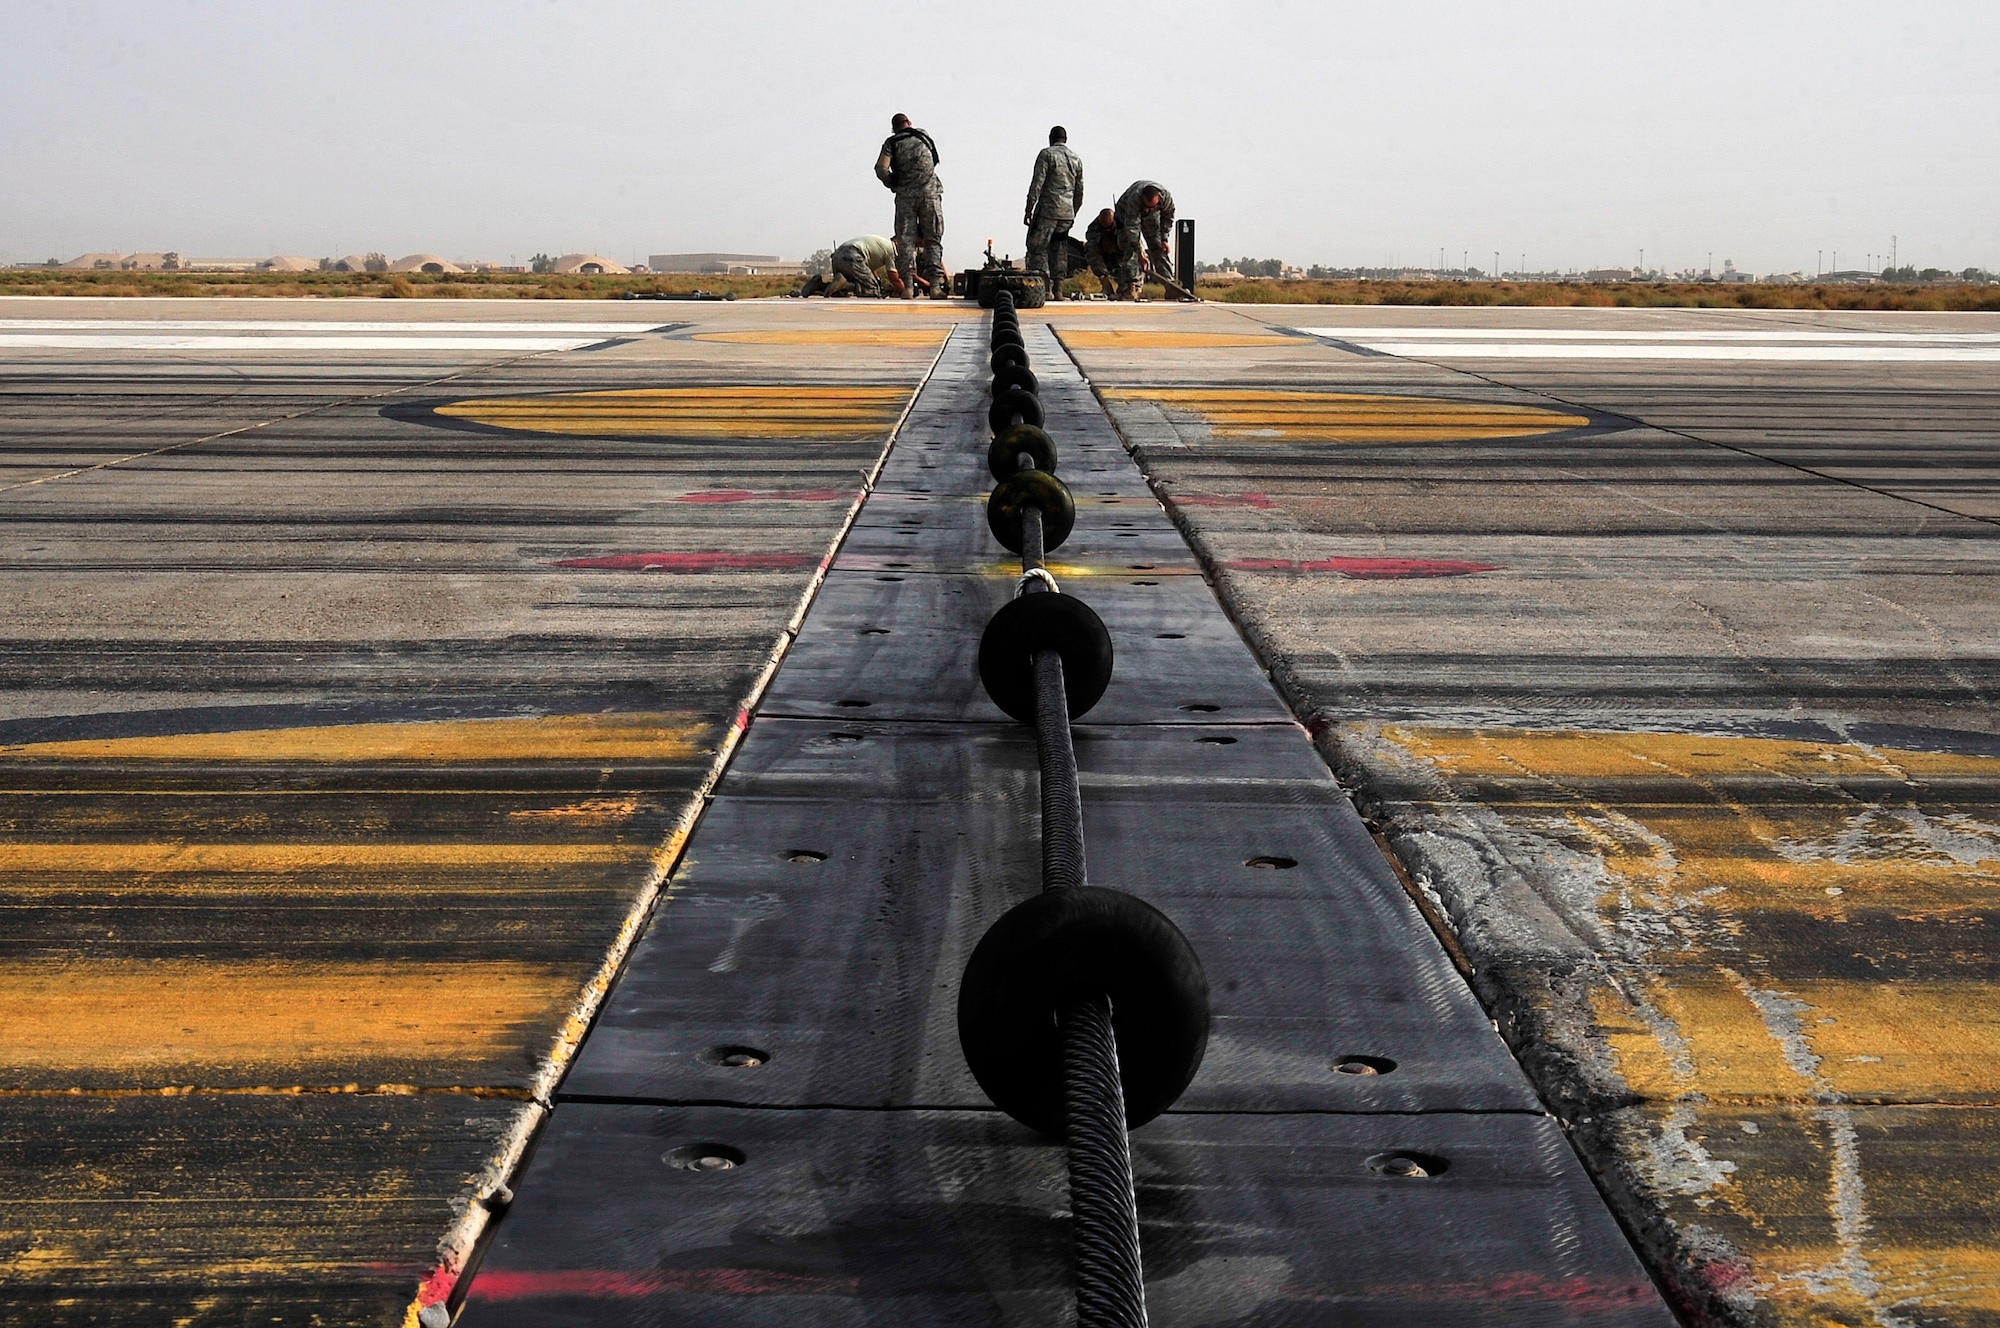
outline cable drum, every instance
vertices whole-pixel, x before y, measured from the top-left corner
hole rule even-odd
[[[1084,886],[1043,892],[1014,907],[990,928],[973,951],[962,978],[957,1014],[961,1046],[976,1080],[996,1105],[1029,1127],[1056,1138],[1067,1134],[1059,1014],[1073,1001],[1099,993],[1109,996],[1128,1128],[1139,1128],[1172,1105],[1189,1085],[1202,1062],[1210,1030],[1209,988],[1197,954],[1178,927],[1158,909],[1124,892]],[[1016,603],[1061,598],[1037,595]]]

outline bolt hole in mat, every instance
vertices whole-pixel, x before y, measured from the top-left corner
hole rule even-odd
[[[955,331],[658,911],[587,1041],[465,1302],[467,1324],[1061,1323],[1074,1312],[1062,1148],[995,1112],[966,1071],[954,1031],[957,976],[991,921],[1038,889],[1035,742],[984,698],[973,667],[980,630],[1019,574],[984,536],[986,370],[983,325]],[[1119,655],[1111,690],[1075,728],[1093,883],[1136,893],[1172,915],[1201,954],[1214,995],[1215,1027],[1203,1069],[1175,1110],[1132,1135],[1151,1313],[1159,1324],[1671,1324],[1669,1317],[1571,1151],[1168,526],[1090,392],[1042,324],[1022,328],[1066,472],[1096,471],[1127,502],[1079,505],[1076,548],[1057,551],[1056,577],[1104,616]],[[904,579],[883,583],[867,532],[900,527],[915,482],[940,498],[917,539],[896,541]],[[1156,583],[1136,586],[1111,540],[1113,517],[1139,531]]]

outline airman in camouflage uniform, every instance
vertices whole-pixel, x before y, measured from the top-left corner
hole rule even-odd
[[[1106,297],[1113,297],[1117,292],[1116,276],[1120,263],[1121,254],[1118,229],[1113,208],[1104,208],[1088,225],[1081,242],[1070,236],[1071,254],[1078,269],[1088,268],[1097,278]]]
[[[1118,199],[1114,214],[1119,234],[1121,263],[1119,299],[1136,300],[1141,283],[1142,247],[1149,256],[1153,270],[1171,277],[1174,271],[1169,249],[1175,217],[1173,198],[1163,187],[1152,181],[1141,180],[1133,183]]]
[[[851,293],[866,298],[882,297],[885,282],[899,296],[906,290],[894,268],[895,248],[891,239],[875,235],[865,235],[846,240],[830,252],[830,275],[816,275],[808,279],[797,294],[803,297],[822,295],[829,297]]]
[[[1083,167],[1080,158],[1068,147],[1066,130],[1058,125],[1049,131],[1049,146],[1038,153],[1025,209],[1024,224],[1029,228],[1026,249],[1026,271],[1044,274],[1049,299],[1059,299],[1067,264],[1069,232],[1084,196]]]
[[[915,279],[920,273],[935,298],[948,298],[950,288],[942,262],[942,185],[935,172],[939,157],[930,135],[912,125],[906,114],[892,116],[892,135],[884,142],[875,166],[875,174],[895,195],[895,241],[898,271],[907,290],[915,291]]]

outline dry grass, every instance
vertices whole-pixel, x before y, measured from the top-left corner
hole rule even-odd
[[[1792,285],[1635,283],[1593,284],[1570,282],[1438,282],[1255,280],[1218,281],[1202,279],[1198,291],[1206,298],[1229,303],[1334,305],[1656,307],[1938,311],[2000,311],[2000,287],[1967,285],[1898,285],[1852,286],[1816,283]]]
[[[1659,307],[1939,311],[2000,311],[2000,287],[1961,285],[1740,285],[1651,283],[1310,281],[1203,279],[1198,290],[1206,298],[1229,303],[1325,305]],[[41,268],[0,268],[0,294],[95,297],[466,298],[615,299],[627,294],[708,292],[746,298],[777,296],[796,290],[796,280],[779,276],[735,277],[698,275],[568,276],[525,274],[286,274],[74,272]],[[1097,283],[1072,279],[1065,289],[1094,292]],[[1163,299],[1164,291],[1149,285],[1147,295]]]
[[[745,298],[786,294],[798,287],[795,279],[777,276],[737,277],[699,275],[565,276],[507,273],[442,275],[314,272],[301,274],[76,272],[39,268],[0,268],[0,296],[354,298],[478,298],[617,299],[628,293],[689,293],[697,290]]]

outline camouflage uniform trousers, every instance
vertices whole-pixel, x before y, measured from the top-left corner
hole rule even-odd
[[[928,188],[895,192],[895,225],[896,265],[908,291],[915,293],[914,276],[921,275],[931,284],[934,292],[945,289],[942,256],[943,218],[941,189],[934,185]]]
[[[1152,270],[1173,277],[1174,267],[1163,232],[1161,214],[1149,213],[1130,223],[1122,224],[1119,229],[1120,249],[1120,277],[1121,292],[1136,293],[1141,283],[1141,242],[1151,259]]]
[[[879,297],[882,293],[882,286],[869,267],[865,256],[859,246],[844,244],[832,252],[830,263],[832,272],[852,285],[858,295],[866,297]]]
[[[1061,287],[1066,274],[1069,251],[1070,232],[1075,216],[1052,210],[1036,212],[1028,232],[1026,254],[1026,270],[1032,273],[1039,272],[1046,277],[1048,298],[1052,300],[1061,298]]]

